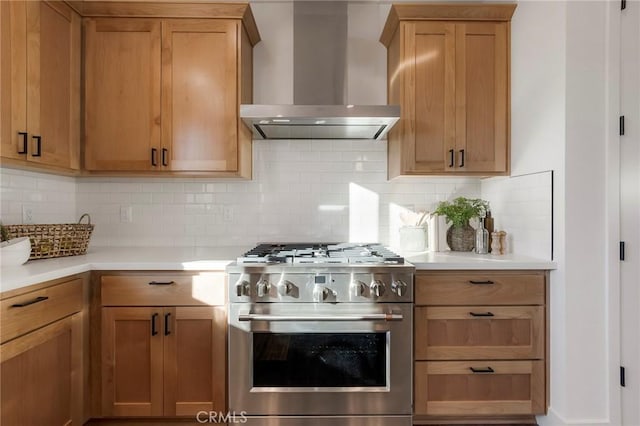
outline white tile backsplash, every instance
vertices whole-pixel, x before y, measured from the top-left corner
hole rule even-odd
[[[432,208],[437,201],[460,195],[480,196],[480,180],[465,178],[407,178],[386,182],[386,141],[351,141],[283,140],[283,141],[254,141],[254,177],[252,181],[212,179],[142,178],[77,178],[77,212],[89,212],[96,223],[91,245],[170,246],[251,245],[261,241],[331,240],[344,242],[352,236],[359,239],[371,236],[389,245],[397,242],[397,226],[390,227],[389,205],[393,203],[416,209]],[[133,208],[133,223],[120,222],[120,208],[129,206]],[[365,199],[366,205],[359,204],[354,191],[369,194]],[[366,224],[363,229],[353,230],[356,224]]]
[[[483,180],[481,184],[481,197],[489,201],[496,230],[503,230],[507,232],[507,252],[552,260],[552,171],[542,172],[518,176],[493,178]]]
[[[31,209],[33,223],[75,223],[79,217],[76,208],[76,182],[74,178],[20,170],[2,167],[0,171],[0,220],[5,224],[23,224],[23,208]]]

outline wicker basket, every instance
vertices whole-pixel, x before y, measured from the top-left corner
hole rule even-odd
[[[88,214],[83,214],[77,224],[40,224],[18,225],[5,225],[9,239],[27,236],[31,239],[31,254],[29,259],[38,259],[80,255],[85,254],[87,249],[94,226],[92,225]],[[80,223],[85,217],[89,220],[87,224]]]

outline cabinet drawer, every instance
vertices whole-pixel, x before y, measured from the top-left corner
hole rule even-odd
[[[171,274],[127,275],[102,275],[101,280],[101,298],[103,306],[155,306],[224,305],[226,296],[225,289],[225,273],[218,272],[214,273],[202,273],[194,275]]]
[[[472,306],[470,307],[428,307],[415,309],[415,356],[417,360],[474,359],[542,359],[544,352],[544,310],[542,306],[517,306],[512,307],[488,306]]]
[[[75,279],[64,283],[3,300],[0,305],[0,341],[4,342],[82,310],[82,279]]]
[[[545,273],[501,273],[481,271],[469,273],[432,273],[416,275],[415,305],[544,305],[545,291]]]
[[[415,413],[433,415],[509,415],[544,414],[545,389],[544,384],[544,363],[540,360],[533,361],[466,361],[448,362],[444,361],[426,362],[415,362]]]

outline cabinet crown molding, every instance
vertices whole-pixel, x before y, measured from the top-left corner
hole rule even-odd
[[[506,22],[510,21],[517,5],[514,3],[482,3],[465,2],[461,3],[437,3],[415,4],[393,4],[387,18],[380,40],[387,47],[388,47],[398,26],[400,21],[408,20],[417,21],[442,20],[459,21],[501,21]]]
[[[203,18],[234,19],[241,20],[250,40],[252,47],[261,40],[259,32],[252,12],[249,3],[191,2],[177,2],[119,1],[85,1],[76,0],[67,2],[72,7],[83,17],[129,17],[136,18],[140,17],[167,18]]]

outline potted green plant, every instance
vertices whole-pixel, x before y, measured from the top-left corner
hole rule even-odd
[[[448,223],[452,223],[450,227],[447,231],[447,243],[452,251],[463,251],[467,252],[473,250],[475,245],[475,231],[468,221],[474,217],[483,217],[488,209],[490,204],[486,201],[481,199],[472,199],[464,197],[459,197],[449,201],[440,202],[434,212],[437,215],[446,217]]]

